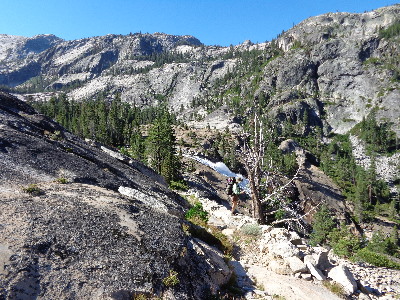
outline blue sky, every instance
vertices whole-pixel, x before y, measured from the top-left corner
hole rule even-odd
[[[395,0],[331,0],[313,1],[289,0],[285,1],[271,0],[69,0],[65,1],[55,0],[1,0],[0,33],[15,35],[28,36],[44,33],[51,33],[67,40],[110,34],[126,34],[138,32],[147,33],[161,32],[178,35],[193,35],[206,45],[219,45],[226,46],[239,44],[246,40],[254,42],[262,42],[269,41],[277,36],[281,32],[309,17],[329,12],[360,12],[369,11],[384,6],[395,4]]]

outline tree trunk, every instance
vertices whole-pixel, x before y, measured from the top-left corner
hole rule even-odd
[[[256,219],[259,224],[265,224],[265,219],[263,213],[262,204],[260,199],[258,190],[255,182],[255,178],[254,173],[250,172],[252,173],[247,174],[249,175],[249,182],[251,190],[252,206],[252,217]]]

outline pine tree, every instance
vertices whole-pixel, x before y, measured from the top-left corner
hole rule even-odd
[[[111,104],[110,109],[108,116],[108,126],[109,134],[111,141],[112,145],[119,145],[123,144],[123,124],[124,124],[122,116],[123,114],[123,107],[121,101],[120,95],[118,94],[117,94]]]
[[[131,133],[129,143],[130,147],[129,152],[130,156],[140,161],[144,161],[144,156],[145,148],[144,139],[142,135],[140,130],[140,126],[137,119],[132,121],[131,129]]]
[[[106,104],[105,102],[100,100],[101,101],[96,101],[96,113],[98,120],[98,129],[96,133],[96,140],[103,143],[109,144],[111,141],[110,137],[109,137],[107,132],[108,128],[107,121],[107,117],[108,113]]]
[[[368,192],[368,188],[365,171],[361,171],[358,175],[356,183],[354,198],[354,213],[358,221],[359,222],[363,222],[365,219],[366,214],[365,213],[367,207],[366,203],[368,199],[369,195]]]
[[[314,220],[312,225],[313,227],[313,231],[310,237],[311,239],[310,241],[313,246],[320,244],[322,245],[326,243],[328,238],[329,233],[336,227],[336,224],[332,217],[332,215],[326,205],[323,205],[314,216]]]
[[[169,183],[173,180],[178,179],[179,176],[180,162],[176,154],[176,139],[172,124],[172,118],[168,111],[164,108],[155,121],[149,131],[146,146],[146,152],[149,165],[158,173],[164,176],[165,180]]]

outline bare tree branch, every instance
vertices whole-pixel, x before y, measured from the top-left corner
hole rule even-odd
[[[272,197],[283,192],[294,180],[298,178],[297,176],[300,170],[300,168],[299,166],[294,176],[285,184],[281,186],[275,190],[271,193],[267,195],[268,196],[263,199],[262,198],[262,202],[266,202],[271,200]]]
[[[295,229],[293,225],[292,224],[294,223],[298,225],[298,227],[302,228],[303,233],[304,232],[306,231],[304,218],[308,215],[315,211],[320,206],[322,202],[320,202],[314,207],[306,213],[305,214],[301,214],[296,217],[291,218],[287,218],[274,221],[270,224],[273,226],[275,225],[284,223],[285,224],[289,227],[293,229]],[[279,209],[275,211],[268,213],[268,215],[279,212]]]

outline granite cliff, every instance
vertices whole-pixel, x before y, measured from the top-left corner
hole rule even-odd
[[[0,84],[18,87],[25,92],[56,92],[62,90],[67,93],[70,99],[83,100],[101,94],[111,98],[118,91],[123,100],[140,106],[153,105],[166,99],[171,108],[183,117],[195,120],[205,116],[238,98],[244,103],[256,102],[265,107],[280,119],[288,118],[295,124],[307,113],[311,124],[323,127],[325,133],[346,133],[374,108],[378,108],[377,119],[392,122],[394,131],[400,134],[398,105],[399,93],[399,49],[398,36],[390,37],[380,34],[385,30],[398,23],[400,5],[394,5],[361,14],[341,13],[330,13],[310,18],[300,23],[270,42],[254,44],[249,41],[237,46],[225,47],[202,45],[200,41],[190,36],[174,36],[161,33],[150,34],[110,35],[71,41],[62,41],[53,37],[50,44],[48,36],[42,51],[37,53],[20,51],[18,47],[9,47],[9,57],[0,62]],[[34,93],[30,97],[34,99],[53,96]]]

